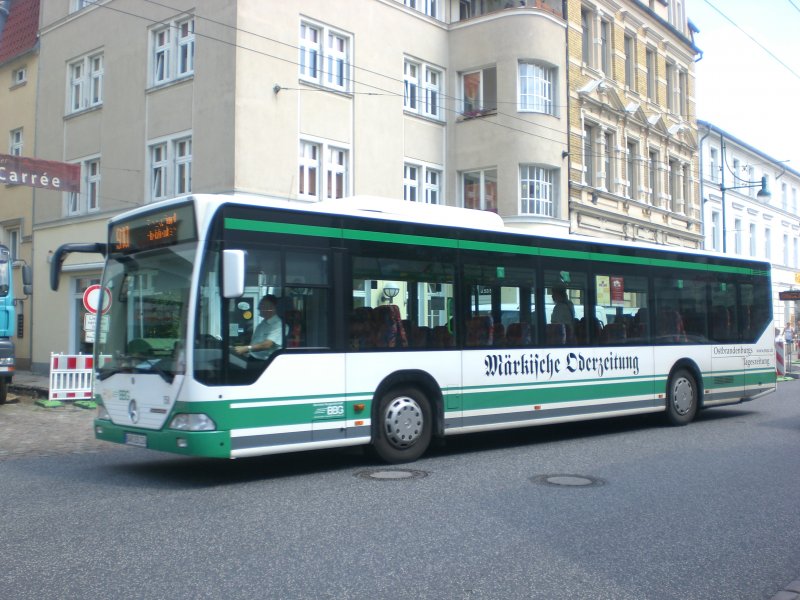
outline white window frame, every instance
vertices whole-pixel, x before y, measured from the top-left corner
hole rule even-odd
[[[405,161],[403,175],[403,199],[407,201],[431,204],[441,204],[443,196],[443,166],[409,161]]]
[[[481,69],[477,69],[463,72],[460,76],[460,87],[462,95],[461,108],[462,115],[470,116],[474,116],[490,112],[496,111],[497,107],[497,73],[496,66],[490,66]],[[466,91],[466,82],[467,78],[477,75],[478,79],[477,97],[473,99],[473,103],[468,103],[468,97]],[[486,73],[494,71],[494,89],[491,94],[487,94],[487,80]]]
[[[742,246],[743,230],[742,232],[743,225],[742,221],[739,217],[734,220],[734,251],[736,255],[741,256],[742,254]]]
[[[27,81],[27,66],[22,66],[12,71],[12,87],[17,86],[24,85]]]
[[[150,140],[147,145],[147,177],[148,203],[190,193],[192,192],[192,132],[183,132],[172,136],[164,137]]]
[[[555,67],[535,61],[521,61],[518,65],[518,111],[523,112],[532,112],[555,116],[555,109],[556,105],[555,96],[557,85],[557,72]]]
[[[555,217],[557,194],[557,169],[533,164],[520,165],[519,178],[519,186],[520,194],[518,203],[520,215]]]
[[[324,199],[336,199],[345,197],[349,194],[350,184],[350,147],[321,139],[303,138],[299,142],[298,167],[299,176],[298,191],[298,198],[310,201],[318,201]]]
[[[70,13],[79,11],[85,8],[92,6],[98,2],[98,0],[71,0],[70,9]]]
[[[194,73],[195,59],[195,16],[184,16],[175,19],[166,24],[162,24],[150,30],[150,80],[152,87],[165,85],[192,77]]]
[[[101,106],[103,102],[104,56],[103,52],[95,52],[69,62],[67,68],[67,84],[68,88],[66,114],[73,114]]]
[[[438,10],[439,0],[403,0],[403,3],[410,8],[434,18],[438,19]]]
[[[100,191],[102,171],[101,159],[100,155],[94,155],[77,161],[81,168],[80,192],[65,192],[65,216],[78,216],[99,211],[101,198]]]
[[[466,208],[473,208],[479,210],[485,210],[493,212],[498,212],[498,171],[496,166],[490,168],[467,170],[461,172],[459,178],[461,185],[461,205]],[[477,177],[478,183],[478,191],[479,195],[473,203],[475,206],[468,206],[466,177]],[[490,182],[495,186],[493,199],[488,192]],[[494,206],[491,205],[493,201]]]
[[[5,227],[5,240],[10,253],[10,257],[12,264],[20,258],[20,252],[21,230],[19,226],[14,227]]]
[[[443,121],[443,114],[441,100],[444,94],[442,86],[445,79],[443,70],[423,62],[405,58],[404,63],[404,111],[416,114],[439,121]]]
[[[314,84],[339,92],[349,93],[352,88],[352,66],[353,40],[352,36],[342,31],[317,22],[301,19],[299,33],[299,80]]]
[[[10,131],[9,140],[9,154],[13,156],[22,156],[23,148],[23,128],[18,128]]]
[[[711,243],[713,251],[720,251],[721,247],[721,213],[718,211],[712,211],[711,216]]]

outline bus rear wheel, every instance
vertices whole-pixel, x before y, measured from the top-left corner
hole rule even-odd
[[[666,417],[670,424],[679,426],[689,424],[696,415],[698,407],[698,387],[694,377],[687,369],[679,369],[670,377],[668,388]]]
[[[429,401],[425,395],[416,388],[408,387],[391,389],[381,397],[377,412],[377,421],[374,425],[373,445],[376,453],[385,462],[393,464],[415,461],[424,453],[430,444],[432,433],[432,415]]]

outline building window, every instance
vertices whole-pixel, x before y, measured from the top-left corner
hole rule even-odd
[[[672,212],[678,213],[682,212],[682,203],[680,195],[682,190],[679,179],[681,174],[681,170],[679,162],[671,158],[668,163],[669,173],[669,192]]]
[[[349,162],[349,153],[347,149],[331,145],[326,142],[320,142],[301,140],[299,155],[299,184],[298,193],[299,197],[310,200],[316,200],[342,198],[348,194]],[[325,183],[321,186],[320,177]]]
[[[721,216],[719,212],[715,211],[712,213],[712,217],[711,221],[712,225],[711,238],[712,249],[716,251],[721,251],[721,227],[720,222]]]
[[[799,250],[798,249],[799,244],[798,243],[798,238],[794,236],[793,241],[793,251],[792,266],[795,268],[799,267],[798,262],[800,258],[798,254]]]
[[[520,213],[524,215],[531,215],[553,217],[555,204],[555,190],[556,172],[552,169],[530,165],[521,165],[520,170]]]
[[[23,129],[19,128],[11,131],[10,133],[9,154],[13,156],[21,156],[23,151]]]
[[[710,169],[709,178],[710,180],[715,183],[719,181],[719,154],[717,148],[710,148],[710,164],[709,171]]]
[[[555,115],[555,105],[554,96],[556,87],[555,82],[555,68],[550,67],[536,63],[522,62],[519,66],[519,110]]]
[[[686,164],[682,168],[682,179],[683,183],[682,192],[681,212],[685,215],[689,215],[690,201],[693,197],[692,188],[692,180],[690,174],[690,165]]]
[[[184,136],[154,142],[149,145],[149,170],[150,200],[155,201],[179,195],[191,193],[192,189],[192,137]]]
[[[658,206],[658,198],[660,193],[658,172],[659,158],[659,154],[657,150],[650,150],[648,154],[648,168],[649,182],[650,204],[654,206]]]
[[[497,169],[487,169],[466,172],[462,173],[461,179],[462,183],[462,203],[465,208],[497,212]]]
[[[12,71],[12,87],[15,86],[21,85],[27,82],[27,67],[21,67]]]
[[[749,249],[751,257],[756,257],[757,236],[756,231],[756,225],[752,223],[749,226],[749,233],[750,237],[749,242]]]
[[[97,3],[97,0],[71,0],[70,13],[78,11],[86,7],[91,6]]]
[[[789,260],[789,237],[787,234],[783,234],[783,266],[790,267]]]
[[[464,73],[462,77],[462,113],[467,116],[475,116],[497,109],[497,82],[496,67],[490,67],[481,70]]]
[[[71,192],[67,193],[67,201],[66,212],[67,216],[73,216],[80,215],[99,210],[101,174],[99,157],[94,157],[84,160],[80,163],[81,167],[81,177],[80,192]]]
[[[627,88],[635,90],[636,86],[636,47],[635,38],[629,34],[625,34],[624,39],[625,65],[625,84]]]
[[[73,113],[101,105],[103,100],[103,81],[104,77],[103,54],[86,56],[70,63],[68,67],[69,89],[67,113]]]
[[[404,164],[403,191],[403,196],[404,200],[414,202],[418,201],[419,185],[419,175],[420,167],[414,165]]]
[[[595,160],[594,151],[596,137],[596,127],[589,125],[585,125],[584,128],[583,152],[584,156],[584,184],[591,186],[596,186]]]
[[[299,74],[301,79],[313,83],[339,91],[350,92],[350,68],[351,40],[349,36],[323,25],[301,22],[299,37]]]
[[[638,144],[632,141],[628,141],[626,147],[627,154],[626,161],[626,175],[628,188],[627,189],[627,197],[631,199],[637,199],[638,177],[637,167],[638,153]]]
[[[688,116],[688,73],[681,68],[678,73],[678,90],[679,102],[678,106],[680,116]]]
[[[18,260],[20,256],[19,252],[20,240],[20,229],[17,227],[13,228],[5,228],[5,240],[10,253],[10,259],[12,263]]]
[[[734,250],[736,255],[742,255],[742,222],[740,218],[736,218],[734,222]]]
[[[442,172],[441,167],[433,167],[424,165],[409,163],[404,163],[403,190],[403,196],[404,200],[416,202],[423,202],[429,204],[440,204],[442,191],[441,187],[442,183]],[[422,195],[419,193],[422,189]]]
[[[610,192],[614,192],[616,187],[615,182],[616,173],[615,162],[615,155],[614,134],[611,132],[604,132],[604,139],[605,152],[604,157],[604,173],[605,189]]]
[[[403,3],[407,6],[434,18],[438,18],[438,10],[439,0],[403,0]]]
[[[613,33],[612,24],[608,21],[604,19],[600,21],[600,31],[601,71],[611,78],[613,78],[612,68],[613,62]]]
[[[788,187],[786,183],[782,183],[781,190],[781,206],[784,211],[788,211]]]
[[[792,212],[795,214],[799,213],[798,212],[798,198],[797,189],[793,187],[792,190]]]
[[[657,83],[658,79],[657,66],[657,55],[655,49],[648,47],[646,51],[647,89],[647,98],[654,102],[657,102]]]
[[[442,113],[440,104],[443,91],[441,87],[444,79],[441,71],[423,63],[414,62],[406,59],[404,65],[404,110],[438,120],[442,120]]]
[[[152,43],[151,68],[153,85],[161,85],[193,75],[194,71],[195,39],[195,24],[194,17],[174,21],[151,32]]]
[[[771,239],[771,228],[765,228],[764,235],[764,256],[766,260],[770,260],[772,255],[771,248],[772,244]]]
[[[593,66],[592,56],[593,52],[592,31],[593,13],[586,8],[582,7],[581,12],[582,38],[582,60],[585,65],[589,66]]]
[[[676,80],[677,66],[672,62],[667,60],[666,67],[666,74],[665,72],[666,81],[667,109],[672,112],[675,112],[676,106],[676,87],[677,83]]]

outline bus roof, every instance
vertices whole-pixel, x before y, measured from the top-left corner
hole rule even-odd
[[[419,223],[419,224],[497,232],[530,237],[593,244],[632,249],[647,249],[662,253],[674,252],[725,260],[767,264],[759,260],[743,257],[735,257],[717,252],[682,247],[578,235],[560,236],[545,232],[506,225],[498,214],[487,211],[406,201],[399,199],[369,195],[363,195],[305,203],[301,201],[236,192],[229,194],[192,194],[142,206],[111,218],[112,222],[193,199],[197,199],[198,220],[203,221],[214,213],[219,206],[230,203],[304,212],[331,214],[390,221]]]

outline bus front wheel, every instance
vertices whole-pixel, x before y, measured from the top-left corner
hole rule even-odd
[[[376,453],[385,462],[394,464],[415,461],[428,449],[432,435],[432,415],[429,401],[425,395],[414,387],[391,389],[380,398],[377,414],[377,421],[374,425],[373,445]]]
[[[673,425],[686,425],[694,419],[698,406],[698,387],[694,377],[687,369],[678,369],[669,380],[667,399],[667,409],[666,414],[668,422]]]

